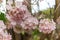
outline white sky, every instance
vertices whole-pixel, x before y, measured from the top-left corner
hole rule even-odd
[[[51,8],[52,7],[55,5],[55,0],[45,0],[41,2],[40,5],[40,10],[42,10],[48,8],[49,8],[49,6],[50,5]],[[47,2],[50,4],[48,5]]]
[[[5,11],[6,7],[5,9],[6,5],[6,0],[2,0],[4,1],[0,4],[0,11],[4,13],[5,13],[6,9]]]
[[[55,4],[55,0],[44,0],[44,1],[39,2],[39,10],[45,10],[50,7],[49,6],[51,7],[54,7]],[[37,5],[32,5],[32,7],[35,9],[31,11],[34,13],[35,11],[38,12],[37,10],[38,10]],[[48,3],[50,4],[48,5]],[[34,11],[34,10],[36,10]]]

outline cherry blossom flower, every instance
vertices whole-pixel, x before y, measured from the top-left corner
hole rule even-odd
[[[10,34],[7,34],[3,35],[3,40],[11,40],[11,35]]]
[[[6,25],[8,29],[13,29],[11,28],[16,26],[16,22],[12,20],[10,16],[7,14],[6,13],[6,17],[8,20],[6,23]]]
[[[15,6],[17,7],[21,7],[22,6],[22,2],[18,1],[15,1]]]
[[[28,18],[24,20],[25,21],[21,23],[22,28],[24,29],[33,30],[31,29],[36,29],[38,24],[38,22],[37,18],[33,17],[28,17]]]
[[[6,29],[6,25],[4,24],[2,20],[0,20],[0,40],[11,40],[11,35],[7,33]]]
[[[5,26],[2,20],[0,20],[0,32],[2,32],[5,28],[6,30],[6,24]]]
[[[28,30],[33,29],[35,29],[38,24],[38,22],[37,18],[33,17],[29,11],[28,12],[27,6],[22,4],[23,3],[16,2],[15,7],[8,9],[10,10],[6,9],[8,10],[6,16],[6,17],[10,23],[8,23],[9,29],[11,25],[11,28],[16,27],[16,25],[20,25],[18,26],[21,27],[24,29],[30,29]],[[14,30],[16,30],[15,28]],[[20,4],[22,5],[19,5]],[[7,4],[7,6],[8,6],[8,5]],[[25,26],[24,27],[24,25],[25,25]]]
[[[12,0],[8,0],[7,3],[8,4],[10,5],[14,3],[13,2]]]
[[[20,23],[28,17],[31,16],[31,13],[30,13],[25,5],[20,5],[22,6],[18,7],[17,6],[13,8],[8,9],[10,10],[7,9],[8,11],[6,15],[6,17],[8,20],[9,22],[10,20],[10,25],[12,26],[16,26],[16,24],[20,25]]]
[[[8,4],[6,6],[7,11],[8,10],[12,9],[12,6]]]
[[[56,27],[56,23],[52,20],[46,19],[41,19],[39,24],[39,28],[38,28],[40,32],[42,32],[46,34],[48,34],[52,32],[52,31],[56,29],[55,25]]]

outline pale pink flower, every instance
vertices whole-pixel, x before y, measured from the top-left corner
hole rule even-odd
[[[11,40],[12,39],[10,34],[7,34],[3,35],[3,40]]]
[[[12,6],[7,4],[6,7],[7,10],[11,10],[12,8]]]
[[[11,35],[7,33],[6,28],[6,26],[2,20],[0,20],[0,25],[1,23],[0,28],[0,40],[11,40]]]
[[[12,9],[13,0],[12,2],[12,0],[8,0],[6,6],[7,11],[8,10]]]
[[[38,22],[37,18],[33,17],[28,17],[28,18],[24,20],[25,21],[21,23],[22,28],[24,29],[33,30],[31,29],[36,29],[38,24]]]
[[[9,11],[8,10],[8,14],[9,18],[6,18],[10,21],[20,23],[23,19],[25,12],[26,11],[19,8],[13,8],[13,10]]]
[[[53,20],[45,19],[41,19],[39,24],[39,28],[38,28],[40,32],[42,32],[46,34],[48,34],[52,32],[52,31],[56,29],[56,24]]]
[[[3,40],[3,37],[0,33],[0,40]]]
[[[13,4],[13,0],[8,0],[7,3],[8,4],[10,5]]]
[[[2,32],[5,28],[6,30],[6,25],[4,24],[2,20],[0,20],[0,32]]]
[[[18,26],[21,27],[24,29],[30,29],[28,30],[33,29],[35,29],[38,24],[38,22],[37,18],[33,17],[32,16],[30,12],[28,11],[27,6],[21,4],[20,6],[19,3],[17,3],[16,3],[15,7],[9,10],[8,11],[6,16],[8,20],[9,22],[10,20],[10,24],[13,29],[13,25],[12,27],[13,24],[16,28],[16,25],[20,25]],[[17,4],[19,5],[17,7]],[[15,23],[15,24],[14,25],[14,23]]]
[[[8,20],[9,22],[10,20],[10,25],[12,26],[16,26],[16,24],[20,25],[20,23],[28,17],[31,16],[31,13],[30,13],[25,5],[20,6],[19,8],[17,7],[15,7],[9,10],[8,11],[6,15],[6,17]],[[10,27],[9,26],[9,28],[10,28]]]
[[[18,1],[16,1],[15,4],[15,6],[19,8],[20,7],[22,6],[22,2]]]
[[[10,16],[7,14],[6,13],[6,18],[7,18],[9,22],[6,23],[8,29],[13,29],[11,28],[16,26],[16,22],[12,20]]]

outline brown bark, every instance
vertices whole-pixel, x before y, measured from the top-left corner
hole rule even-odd
[[[60,0],[55,0],[56,2],[55,10],[54,15],[54,20],[56,23],[56,19],[60,16]],[[59,33],[60,33],[58,28],[57,30],[56,28],[58,34]],[[59,37],[57,40],[60,40],[60,34]],[[56,27],[60,27],[60,26],[58,26]]]
[[[54,20],[56,23],[56,19],[60,16],[60,0],[55,0],[56,3],[55,8],[54,16]]]

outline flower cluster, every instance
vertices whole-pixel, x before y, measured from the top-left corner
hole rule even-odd
[[[8,0],[6,6],[7,11],[8,10],[12,9],[13,0],[12,2],[12,0]]]
[[[56,27],[56,25],[54,21],[53,20],[45,19],[41,19],[39,25],[39,31],[45,33],[46,34],[47,33],[48,34],[52,32],[52,31],[56,29],[55,25]]]
[[[33,29],[37,28],[34,26],[38,25],[38,21],[37,18],[33,17],[29,11],[28,10],[26,5],[22,5],[24,4],[20,2],[16,2],[14,9],[11,5],[10,6],[9,10],[7,7],[7,9],[8,11],[6,15],[7,18],[10,22],[9,26],[16,26],[16,24],[21,26],[19,27],[22,27],[24,29],[30,29],[28,30]],[[11,3],[7,2],[9,3],[8,4],[13,4]],[[9,5],[6,6],[8,7]],[[19,4],[20,4],[20,5],[19,6]]]
[[[24,5],[20,6],[20,8],[16,7],[15,7],[9,10],[8,11],[6,15],[7,18],[11,23],[13,25],[19,24],[29,16],[31,16],[30,12],[28,11],[26,6]]]
[[[56,25],[54,21],[53,20],[45,19],[40,20],[40,24],[37,18],[32,15],[31,14],[28,10],[26,5],[22,4],[24,3],[16,2],[15,7],[10,6],[9,10],[8,8],[7,11],[8,9],[6,16],[8,20],[9,21],[10,21],[9,27],[10,26],[14,26],[12,28],[17,26],[15,25],[17,25],[23,29],[28,30],[32,30],[38,28],[40,32],[46,33],[50,33],[57,28],[55,27]],[[36,26],[39,25],[39,28]],[[9,6],[8,4],[7,7]]]
[[[4,25],[3,21],[0,20],[0,40],[11,40],[11,35],[7,33],[6,29],[6,25]]]
[[[24,20],[21,24],[22,28],[29,30],[34,29],[36,29],[38,24],[38,22],[37,18],[33,17],[28,17],[28,18]]]
[[[33,17],[30,12],[28,11],[28,9],[25,7],[23,6],[19,8],[16,8],[16,7],[11,10],[8,11],[8,14],[6,14],[7,19],[11,22],[12,25],[16,25],[16,24],[21,25],[23,29],[24,28],[24,29],[27,29],[28,28],[28,29],[31,29],[30,27],[34,27],[36,23],[38,25],[38,21],[37,18]],[[28,25],[29,27],[27,27]],[[27,28],[24,27],[27,27]],[[22,25],[23,25],[23,26]],[[25,25],[25,26],[24,25]]]

